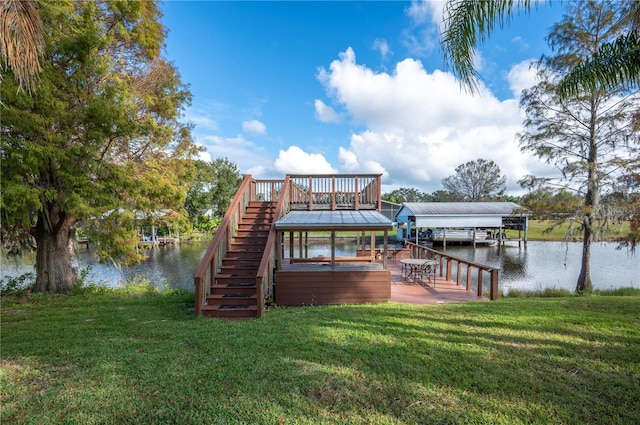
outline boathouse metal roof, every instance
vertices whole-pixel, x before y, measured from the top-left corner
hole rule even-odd
[[[320,211],[292,211],[275,223],[276,229],[283,231],[306,230],[388,230],[393,228],[393,222],[379,212],[371,210],[342,210],[330,211],[322,210]]]
[[[411,202],[403,204],[417,216],[422,215],[498,215],[500,216],[511,215],[522,208],[519,205],[512,202],[425,202],[421,203]]]
[[[526,214],[520,205],[511,202],[409,202],[403,205],[396,215],[396,221],[400,223],[414,222],[414,226],[421,228],[446,228],[497,227],[502,227],[504,217],[520,216],[526,219]]]

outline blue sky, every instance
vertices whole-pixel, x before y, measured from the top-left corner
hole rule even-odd
[[[549,29],[562,15],[561,3],[543,6],[515,18],[509,27],[496,31],[478,51],[477,61],[485,87],[474,97],[462,90],[451,74],[445,71],[438,36],[444,1],[397,1],[271,2],[166,1],[162,6],[167,34],[165,56],[174,63],[193,94],[192,104],[185,112],[185,119],[193,123],[195,141],[206,148],[205,158],[226,158],[237,164],[241,172],[260,178],[283,178],[286,173],[383,173],[383,192],[406,186],[430,193],[441,188],[441,180],[466,161],[482,158],[494,160],[507,177],[508,194],[521,194],[517,180],[526,174],[547,175],[550,171],[547,165],[520,152],[516,139],[523,117],[518,108],[519,91],[535,82],[527,63],[549,52],[545,39]]]

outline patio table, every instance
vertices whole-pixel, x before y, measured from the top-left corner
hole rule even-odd
[[[412,275],[414,282],[417,282],[416,279],[418,273],[421,273],[422,269],[427,266],[432,267],[435,272],[435,266],[439,263],[435,260],[431,259],[415,259],[401,259],[400,261],[403,265],[403,275],[408,268],[408,272],[405,277],[405,281],[409,279]],[[432,277],[428,276],[430,282]],[[435,281],[435,274],[434,279]]]

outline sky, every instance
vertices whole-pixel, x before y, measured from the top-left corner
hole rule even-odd
[[[241,174],[250,174],[257,179],[283,178],[287,174],[368,173],[381,174],[383,194],[399,188],[414,188],[427,194],[442,189],[442,179],[455,173],[456,166],[481,158],[494,161],[507,179],[507,194],[518,196],[524,192],[516,182],[525,175],[547,176],[554,172],[546,163],[520,151],[517,139],[524,117],[518,106],[520,91],[535,84],[535,76],[528,64],[551,52],[545,38],[553,24],[561,20],[562,4],[553,2],[518,14],[506,28],[497,30],[478,50],[475,61],[483,80],[480,92],[471,96],[445,67],[439,40],[443,1],[236,1],[230,2],[169,0],[162,4],[163,22],[167,30],[165,57],[174,63],[184,83],[189,84],[193,99],[184,112],[184,120],[193,124],[193,139],[204,148],[203,159],[225,158],[237,165]]]

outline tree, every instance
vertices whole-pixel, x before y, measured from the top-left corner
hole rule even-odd
[[[162,209],[179,208],[183,205],[187,172],[196,149],[190,137],[190,128],[180,122],[182,108],[190,101],[190,94],[174,67],[160,56],[164,34],[157,5],[152,2],[124,1],[118,2],[100,1],[96,2],[41,2],[39,10],[46,45],[38,89],[32,96],[17,90],[17,82],[12,78],[3,78],[0,157],[2,161],[1,198],[3,242],[21,240],[12,236],[30,234],[36,241],[36,291],[67,291],[75,282],[76,274],[70,262],[68,244],[72,228],[81,220],[87,221],[101,250],[114,261],[126,261],[135,256],[135,229],[130,224],[134,217],[149,216]]]
[[[435,190],[430,196],[432,202],[455,202],[464,201],[460,194],[445,190]]]
[[[494,199],[506,189],[506,177],[502,176],[498,165],[491,160],[478,159],[474,161],[470,161],[457,167],[454,174],[447,177],[442,180],[443,187],[450,192],[456,194],[464,201],[484,201]]]
[[[629,17],[628,4],[598,3],[591,1],[582,1],[570,5],[563,20],[553,27],[548,37],[549,43],[556,55],[542,58],[538,63],[540,84],[522,92],[521,105],[526,114],[525,131],[519,135],[521,150],[533,153],[540,158],[556,165],[561,173],[561,180],[583,196],[583,203],[578,215],[582,222],[583,240],[583,250],[581,270],[576,286],[576,293],[587,293],[591,291],[590,260],[591,243],[599,223],[607,220],[607,211],[600,202],[600,194],[612,191],[617,177],[638,166],[637,145],[640,140],[632,125],[633,114],[640,108],[640,98],[637,91],[627,96],[622,90],[606,91],[598,87],[583,91],[577,96],[570,98],[561,98],[557,92],[557,85],[575,64],[583,61],[597,51],[601,43],[615,40],[624,29]]]
[[[3,0],[0,4],[0,55],[3,71],[10,68],[21,89],[25,89],[30,92],[35,88],[37,82],[44,50],[44,43],[42,23],[38,14],[38,3],[34,1],[14,0]]]
[[[237,191],[242,181],[237,165],[224,158],[225,159],[218,158],[212,163],[215,171],[214,180],[210,191],[211,195],[211,207],[213,211],[213,217],[222,218],[226,212],[233,197]]]
[[[399,188],[389,193],[383,194],[382,197],[383,200],[396,203],[401,204],[405,202],[426,202],[430,201],[429,195],[418,190],[414,188]]]
[[[441,40],[446,63],[463,85],[473,92],[477,90],[480,77],[473,64],[476,46],[484,42],[497,26],[502,27],[508,24],[517,9],[529,10],[532,4],[539,4],[528,0],[450,0],[445,4],[444,15],[444,28]],[[600,49],[594,51],[566,75],[564,80],[558,86],[559,93],[564,97],[575,94],[582,88],[602,87],[606,90],[613,90],[623,86],[629,88],[637,87],[640,83],[640,38],[637,31],[640,26],[640,2],[632,0],[617,3],[628,10],[627,15],[622,18],[632,23],[628,31],[620,33],[617,38],[602,43]]]
[[[199,228],[205,214],[211,207],[211,199],[209,191],[211,183],[215,177],[215,172],[212,163],[200,160],[194,162],[194,174],[189,188],[187,192],[184,207],[189,215],[189,220],[194,227]]]
[[[549,180],[545,178],[537,178],[534,176],[527,176],[519,181],[520,186],[529,191],[519,199],[519,203],[529,211],[531,218],[535,218],[541,220],[556,219],[560,219],[564,220],[568,217],[574,217],[582,204],[582,198],[578,194],[563,187],[557,188],[548,186]]]
[[[237,191],[242,181],[237,165],[224,158],[225,159],[218,158],[213,162],[195,161],[195,175],[192,183],[187,193],[185,204],[185,209],[188,211],[191,223],[197,227],[200,225],[202,218],[207,211],[211,211],[211,218],[222,218],[226,212],[233,196]]]

